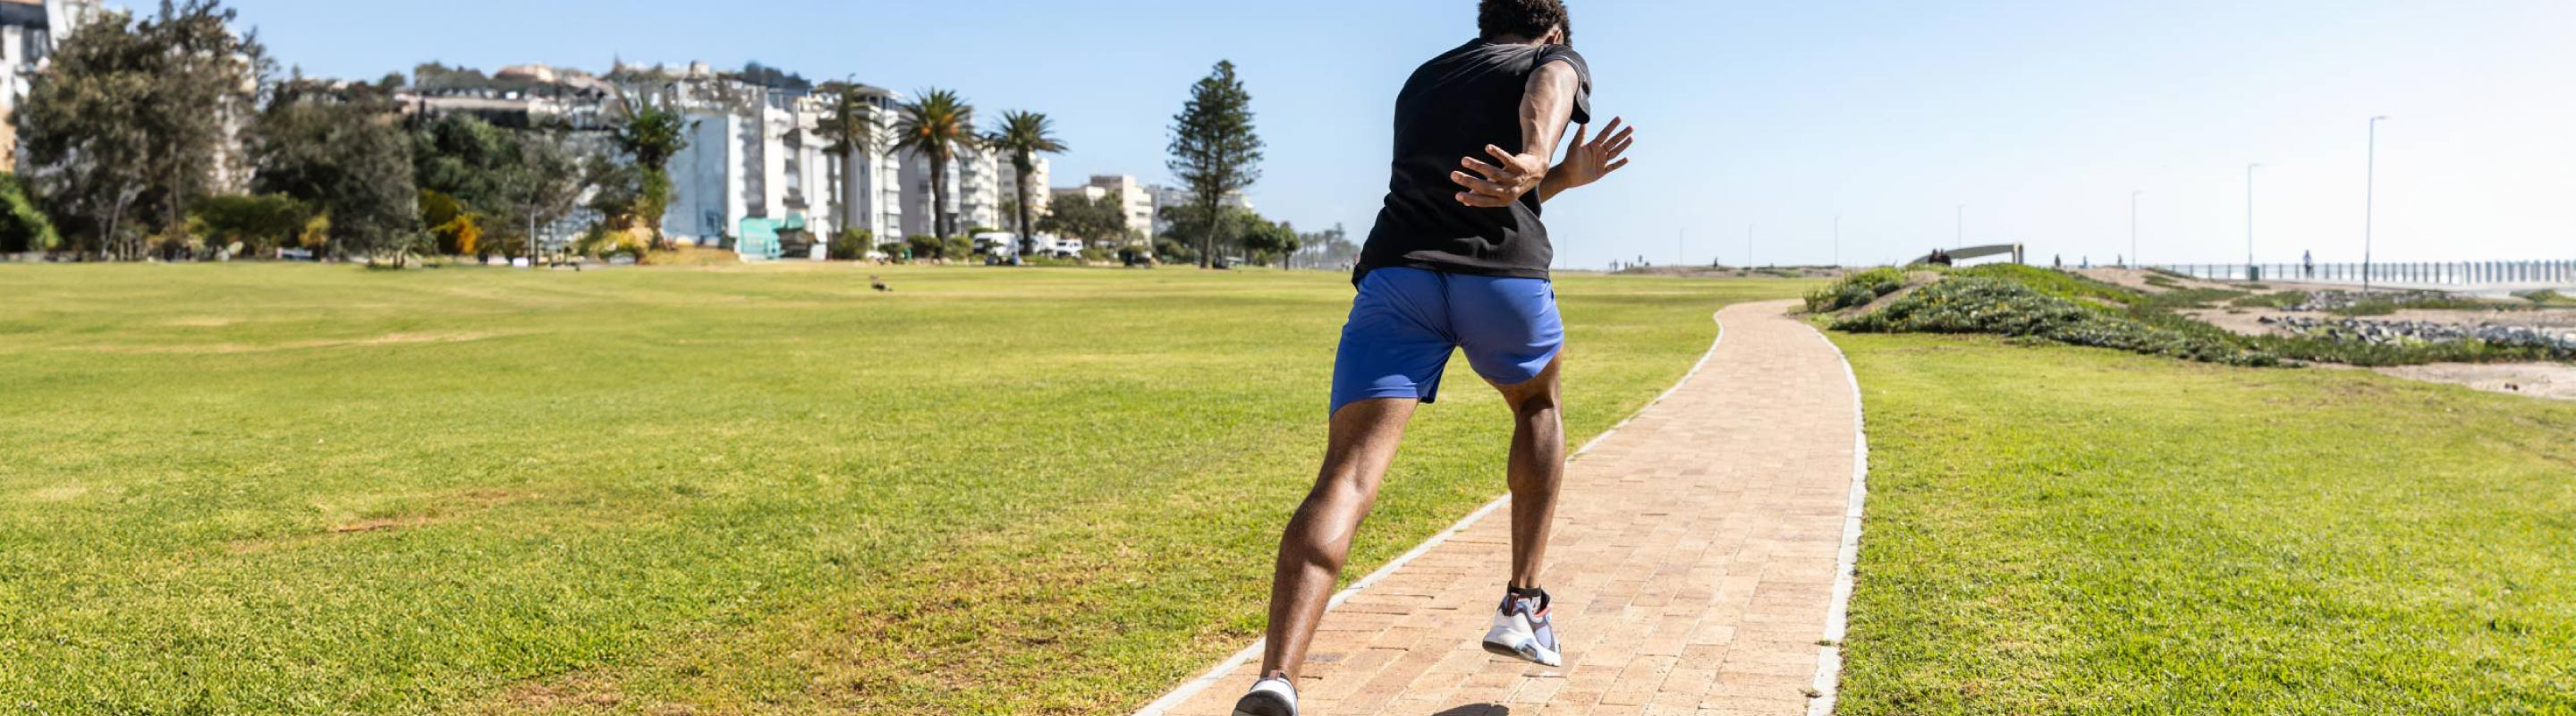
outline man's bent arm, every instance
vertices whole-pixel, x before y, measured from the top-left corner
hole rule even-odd
[[[1466,171],[1452,172],[1452,180],[1469,190],[1456,196],[1462,204],[1496,208],[1507,206],[1533,191],[1541,191],[1557,146],[1570,122],[1581,79],[1572,65],[1565,62],[1549,62],[1531,74],[1520,110],[1524,142],[1517,152],[1489,145],[1485,150],[1500,164],[1489,164],[1473,156],[1461,160]]]
[[[1579,75],[1569,62],[1559,61],[1545,64],[1531,76],[1521,109],[1521,122],[1525,140],[1522,155],[1536,157],[1543,163],[1556,156],[1556,149],[1570,122],[1580,82]]]
[[[1579,90],[1580,77],[1571,64],[1559,61],[1546,64],[1531,76],[1521,110],[1521,119],[1525,140],[1524,155],[1538,157],[1543,164],[1555,156],[1557,147],[1571,121],[1575,98]],[[1571,187],[1551,167],[1537,189],[1542,202]]]

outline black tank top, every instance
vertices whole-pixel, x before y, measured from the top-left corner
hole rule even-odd
[[[1567,61],[1580,78],[1571,122],[1588,124],[1591,83],[1587,62],[1569,47],[1494,43],[1479,38],[1421,65],[1406,83],[1396,103],[1392,177],[1385,204],[1363,248],[1353,280],[1375,268],[1406,267],[1454,273],[1531,278],[1547,278],[1553,253],[1536,190],[1506,208],[1469,207],[1454,199],[1463,189],[1448,177],[1466,156],[1494,162],[1484,149],[1488,144],[1516,151],[1525,145],[1519,114],[1530,76],[1548,62]]]

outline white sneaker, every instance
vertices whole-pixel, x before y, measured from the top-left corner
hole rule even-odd
[[[1294,685],[1282,674],[1275,673],[1258,681],[1247,694],[1239,699],[1233,711],[1233,716],[1297,716],[1296,695]]]
[[[1551,598],[1542,590],[1534,596],[1507,595],[1494,619],[1494,624],[1482,641],[1486,651],[1499,655],[1519,658],[1552,667],[1562,666],[1559,643],[1549,617]]]

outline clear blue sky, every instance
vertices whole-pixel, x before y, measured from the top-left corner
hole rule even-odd
[[[1596,68],[1596,110],[1641,126],[1635,167],[1549,206],[1561,267],[1596,267],[1642,255],[1657,263],[1743,260],[1750,226],[1756,262],[1823,262],[1833,257],[1833,217],[1842,215],[1845,260],[1895,261],[1952,241],[1955,206],[1965,203],[1968,242],[2026,241],[2040,260],[2128,254],[2130,191],[2140,189],[2145,258],[2153,262],[2241,262],[2246,252],[2245,164],[2258,161],[2256,249],[2263,260],[2359,260],[2367,117],[2383,113],[2378,232],[2382,260],[2576,258],[2576,4],[2562,0],[2421,1],[2307,0],[2128,2],[1715,2],[1708,0],[1574,0],[1577,43]],[[1098,172],[1164,182],[1165,128],[1193,82],[1220,58],[1237,62],[1253,93],[1270,156],[1253,197],[1265,213],[1309,230],[1341,223],[1364,235],[1384,187],[1393,95],[1415,64],[1473,35],[1474,0],[1316,0],[1309,2],[914,0],[445,0],[427,3],[232,0],[281,61],[323,75],[369,78],[431,59],[486,68],[533,61],[603,70],[611,58],[734,66],[755,59],[821,79],[848,77],[900,90],[954,87],[987,111],[1018,107],[1050,113],[1075,151],[1055,161],[1058,185]]]

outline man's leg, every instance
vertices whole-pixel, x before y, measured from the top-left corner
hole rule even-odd
[[[1293,682],[1301,670],[1306,653],[1344,565],[1354,533],[1371,508],[1417,401],[1412,399],[1376,399],[1353,402],[1332,415],[1328,451],[1318,479],[1286,529],[1278,551],[1261,674],[1283,673]]]
[[[1523,589],[1538,588],[1565,464],[1565,445],[1561,421],[1559,367],[1562,363],[1562,354],[1535,379],[1513,386],[1497,386],[1515,417],[1515,430],[1510,453],[1508,475],[1511,494],[1512,544],[1511,587]]]

